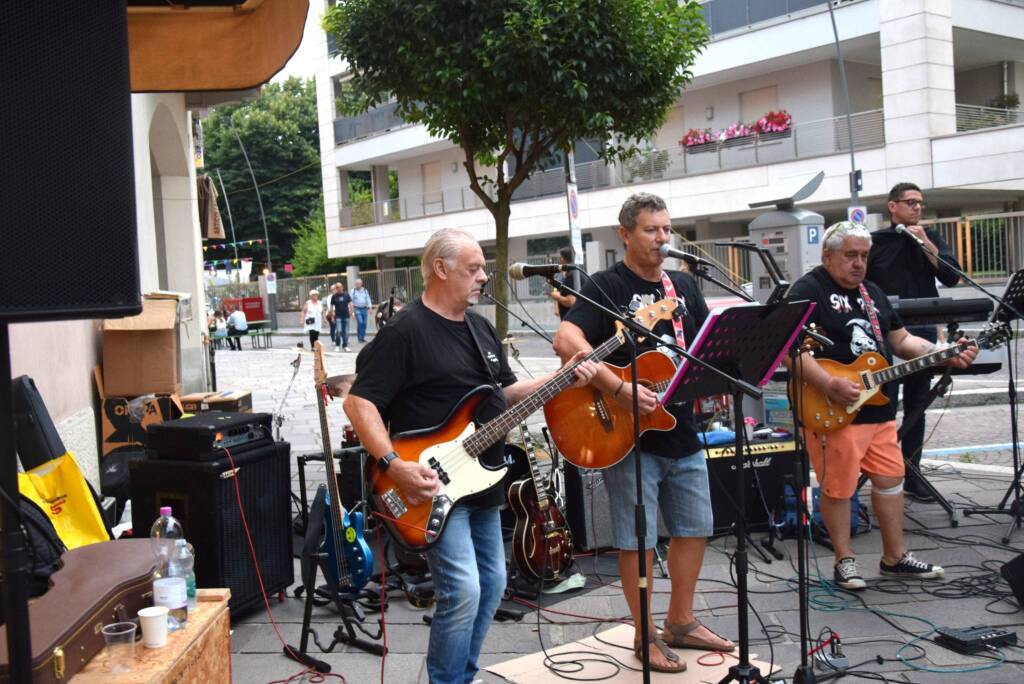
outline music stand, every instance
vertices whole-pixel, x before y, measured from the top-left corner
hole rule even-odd
[[[1019,431],[1017,419],[1017,398],[1013,366],[1013,351],[1007,343],[1007,359],[1008,393],[1010,408],[1013,472],[1012,481],[997,507],[978,507],[965,509],[964,514],[968,516],[975,513],[994,515],[1011,515],[1012,519],[1002,542],[1007,545],[1015,528],[1020,526],[1024,517],[1024,513],[1021,509],[1022,485],[1021,481],[1022,469],[1019,445]],[[1014,273],[990,319],[990,323],[1009,323],[1020,318],[1019,313],[1024,307],[1024,268]],[[1007,503],[1012,495],[1013,503],[1007,508]]]
[[[762,386],[767,383],[804,326],[814,306],[813,302],[797,301],[768,306],[747,304],[711,311],[689,350],[692,355],[705,363],[748,383]],[[745,503],[746,475],[742,450],[745,438],[742,393],[737,386],[703,367],[684,359],[661,400],[662,405],[690,401],[699,396],[728,393],[733,395],[735,432],[734,466],[737,474],[735,499],[738,510],[735,531],[737,547],[736,553],[739,654],[738,662],[720,682],[768,682],[757,667],[750,663],[747,615],[747,567]]]

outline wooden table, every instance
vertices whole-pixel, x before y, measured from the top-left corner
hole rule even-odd
[[[107,664],[106,649],[98,653],[88,665],[69,681],[69,684],[231,684],[230,621],[227,604],[231,592],[227,589],[198,589],[197,594],[197,608],[190,613],[186,628],[168,633],[168,642],[163,648],[147,649],[141,640],[136,642],[134,670],[127,673],[111,673]]]

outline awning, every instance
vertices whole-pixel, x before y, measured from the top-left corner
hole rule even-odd
[[[289,60],[300,44],[309,5],[308,0],[208,0],[187,6],[168,0],[156,3],[145,0],[127,0],[131,77],[132,92],[177,92],[250,89],[268,82]]]

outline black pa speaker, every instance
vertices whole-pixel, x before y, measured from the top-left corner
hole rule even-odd
[[[171,506],[174,515],[182,524],[186,538],[195,547],[195,569],[198,587],[231,589],[230,610],[232,617],[262,604],[262,595],[244,529],[235,488],[237,484],[267,595],[286,589],[294,580],[291,540],[290,444],[281,442],[233,455],[235,470],[227,458],[211,461],[148,459],[130,463],[133,529],[136,537],[147,536],[161,506]]]
[[[0,132],[0,230],[4,243],[4,259],[0,274],[0,320],[96,318],[130,315],[141,311],[134,183],[129,61],[125,0],[91,0],[87,2],[0,1],[0,62],[3,66],[3,86],[0,90],[0,108],[4,119]]]
[[[1009,584],[1020,607],[1024,609],[1024,554],[1021,554],[1003,565],[1000,571],[1001,575]]]

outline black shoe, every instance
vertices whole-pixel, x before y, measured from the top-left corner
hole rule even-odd
[[[855,559],[850,557],[843,557],[834,567],[834,580],[837,585],[844,589],[855,591],[866,589],[866,583],[859,573],[856,564]]]
[[[944,576],[944,570],[941,566],[929,564],[916,559],[911,552],[907,551],[898,562],[892,565],[887,565],[884,561],[880,561],[880,571],[882,575],[916,579],[927,579],[940,578]]]
[[[917,502],[924,503],[934,503],[936,500],[935,496],[920,482],[916,481],[906,481],[904,487],[904,492],[907,497]]]

